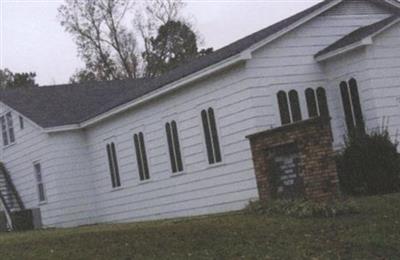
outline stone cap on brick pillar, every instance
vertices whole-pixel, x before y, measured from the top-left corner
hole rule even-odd
[[[252,139],[257,137],[264,136],[272,135],[278,132],[282,132],[289,131],[294,129],[303,128],[307,128],[311,125],[319,125],[322,127],[330,126],[331,117],[321,116],[317,117],[315,117],[308,119],[280,126],[266,130],[252,134],[246,136],[247,139]]]

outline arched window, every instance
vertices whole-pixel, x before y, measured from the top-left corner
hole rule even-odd
[[[354,128],[354,122],[350,99],[349,94],[347,82],[343,81],[340,84],[340,89],[342,100],[343,107],[345,116],[345,121],[349,132],[353,130]]]
[[[139,173],[139,177],[141,181],[147,180],[150,178],[148,164],[145,146],[144,137],[142,132],[137,133],[139,134],[134,134],[134,142],[136,153],[138,169]]]
[[[291,90],[289,93],[290,109],[291,107],[292,121],[294,122],[301,121],[302,119],[300,106],[298,94],[296,90]]]
[[[287,96],[285,92],[283,91],[279,91],[277,94],[279,108],[280,112],[281,124],[283,125],[291,123],[289,108]]]
[[[117,160],[116,150],[114,142],[112,142],[106,145],[108,159],[110,175],[111,177],[112,187],[115,188],[120,187],[121,185],[119,173],[118,161]]]
[[[177,127],[177,125],[175,121],[171,121],[171,122],[166,123],[166,132],[169,151],[171,164],[172,172],[174,173],[183,171],[183,165],[181,155],[179,139]]]
[[[340,83],[340,88],[342,99],[343,107],[345,115],[345,119],[348,131],[351,132],[355,129],[357,129],[362,132],[365,132],[365,128],[362,111],[361,104],[359,96],[357,81],[353,78],[348,81],[348,83],[344,81]]]
[[[353,116],[355,121],[355,125],[359,130],[364,131],[365,129],[364,121],[362,111],[361,104],[359,96],[358,87],[357,81],[353,78],[349,80],[349,86],[350,90],[351,100],[353,107]]]
[[[208,110],[202,110],[201,115],[202,120],[205,139],[208,158],[209,164],[213,164],[218,163],[222,161],[222,159],[219,140],[218,135],[217,127],[213,108],[209,107]]]
[[[310,88],[309,88],[305,90],[305,94],[308,111],[308,114],[310,118],[319,116],[318,115],[318,111],[316,99],[315,93],[314,89]]]
[[[323,117],[329,117],[329,110],[327,100],[326,92],[324,88],[323,87],[319,87],[316,91],[317,95],[318,105],[319,111],[319,115]]]

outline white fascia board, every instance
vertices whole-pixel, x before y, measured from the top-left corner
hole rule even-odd
[[[44,132],[47,133],[55,133],[60,132],[71,131],[78,130],[82,128],[80,124],[68,124],[70,125],[65,125],[53,127],[44,128]]]
[[[373,43],[373,38],[389,28],[396,24],[400,21],[400,19],[396,19],[391,23],[387,25],[378,31],[365,38],[360,41],[354,43],[344,47],[327,53],[317,57],[314,59],[318,62],[324,61],[329,59],[356,49],[365,46],[372,45]]]
[[[400,2],[399,2],[396,0],[385,0],[385,2],[394,6],[398,8],[400,8]]]
[[[16,113],[21,116],[27,121],[35,127],[41,131],[45,130],[44,129],[44,128],[40,126],[32,120],[27,117],[23,114],[11,107],[4,103],[5,102],[0,101],[1,104],[6,107],[6,110],[9,110],[15,113]]]
[[[360,41],[347,46],[327,53],[323,55],[321,55],[315,58],[316,61],[319,62],[324,61],[329,59],[343,54],[356,49],[363,46],[371,45],[372,43],[372,39],[370,38],[363,40]]]
[[[248,60],[252,57],[252,53],[256,50],[307,22],[322,13],[330,9],[343,1],[344,0],[337,0],[317,10],[293,24],[246,49],[239,54],[231,57],[225,60],[210,66],[202,70],[177,81],[171,83],[144,96],[122,105],[102,114],[79,124],[61,126],[59,127],[46,128],[45,131],[48,133],[54,132],[69,131],[87,127],[92,125],[111,116],[148,101],[151,99],[176,89],[182,86],[206,76],[210,74],[235,64],[239,62]]]
[[[133,107],[141,104],[159,96],[170,92],[179,88],[223,69],[227,68],[240,62],[243,62],[251,58],[251,54],[245,51],[225,60],[210,66],[204,69],[183,78],[151,92],[130,102],[126,103],[97,116],[78,124],[74,124],[55,127],[45,128],[44,131],[48,133],[56,132],[69,131],[75,130],[91,126],[92,125],[109,117],[127,110]]]

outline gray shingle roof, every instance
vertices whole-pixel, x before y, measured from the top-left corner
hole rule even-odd
[[[315,59],[321,56],[334,51],[345,47],[358,42],[370,36],[379,31],[400,17],[397,15],[393,15],[385,19],[375,23],[358,29],[345,36],[327,47],[319,52],[315,55]]]
[[[102,114],[112,109],[136,99],[146,94],[182,78],[235,55],[245,50],[254,44],[280,31],[310,14],[334,1],[335,0],[326,0],[303,11],[277,23],[234,42],[208,55],[193,60],[159,77],[152,79],[122,80],[118,81],[96,82],[92,82],[75,85],[74,84],[9,90],[0,91],[0,100],[9,106],[30,119],[42,127],[47,128],[80,123],[94,117]],[[386,7],[386,4],[379,0],[366,0],[383,6]]]

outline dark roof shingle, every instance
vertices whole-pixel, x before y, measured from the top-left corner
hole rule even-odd
[[[345,47],[358,42],[372,35],[385,27],[400,17],[397,15],[393,15],[381,21],[380,21],[370,25],[362,27],[354,31],[335,42],[319,52],[315,55],[315,59],[321,56],[334,51]]]
[[[111,110],[119,106],[136,99],[168,84],[176,81],[187,76],[242,52],[256,43],[276,33],[307,16],[317,10],[336,0],[325,0],[303,11],[277,23],[234,42],[208,55],[197,58],[159,77],[152,79],[125,80],[101,82],[90,82],[77,85],[72,84],[66,85],[52,86],[7,90],[0,91],[0,100],[9,106],[30,119],[40,126],[45,128],[61,126],[80,123]],[[379,4],[384,2],[378,0],[366,0]]]

